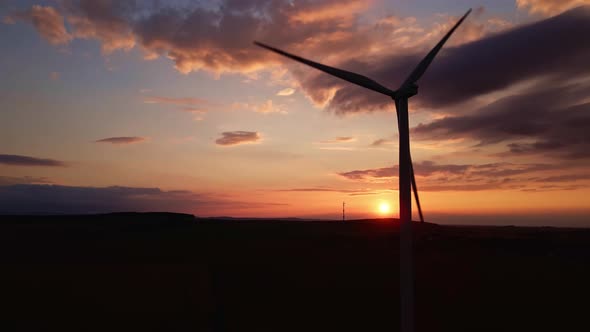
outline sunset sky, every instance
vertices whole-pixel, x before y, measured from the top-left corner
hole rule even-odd
[[[420,94],[410,100],[412,155],[426,221],[445,223],[590,226],[590,0],[480,0],[476,1],[392,0],[212,0],[208,1],[4,0],[0,4],[0,213],[87,213],[121,211],[161,211],[186,212],[201,216],[341,218],[342,201],[346,202],[348,218],[397,216],[397,127],[393,100],[310,69],[252,45],[254,39],[329,65],[364,74],[394,90],[425,54],[469,7],[474,11],[451,39],[420,82]],[[379,213],[382,202],[390,204],[390,213]]]

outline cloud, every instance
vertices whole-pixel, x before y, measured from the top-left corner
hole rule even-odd
[[[106,53],[133,47],[144,51],[148,58],[168,57],[182,73],[204,70],[217,74],[228,73],[251,74],[255,72],[288,68],[295,85],[316,105],[340,114],[358,112],[393,111],[391,99],[304,67],[253,46],[251,40],[257,39],[319,61],[364,74],[394,89],[455,21],[456,17],[440,14],[432,26],[421,24],[416,18],[390,17],[371,23],[360,18],[371,3],[357,0],[280,1],[264,0],[220,0],[217,7],[205,6],[198,2],[177,6],[168,2],[149,2],[67,0],[61,8],[72,28],[71,35],[98,40]],[[516,84],[544,77],[581,77],[590,73],[585,60],[590,57],[590,46],[570,36],[585,36],[590,27],[590,8],[576,8],[555,17],[514,28],[511,23],[496,17],[472,15],[456,33],[420,82],[420,94],[412,100],[414,106],[439,109],[471,101],[491,93],[505,90]]]
[[[445,117],[426,124],[420,124],[411,130],[415,138],[425,140],[435,140],[467,138],[477,141],[479,146],[505,143],[508,149],[503,155],[542,155],[562,159],[590,159],[590,143],[587,134],[590,130],[590,103],[585,102],[590,92],[590,82],[558,86],[554,81],[544,82],[542,87],[537,86],[527,91],[500,99],[467,115]]]
[[[0,176],[0,186],[6,186],[18,184],[49,184],[53,182],[48,179],[49,178],[43,177],[36,177],[28,176],[16,177],[4,176]]]
[[[590,180],[590,174],[568,174],[566,175],[561,175],[548,177],[540,178],[535,179],[536,182],[541,182],[545,183],[550,182],[574,182],[584,180]]]
[[[370,147],[381,147],[385,145],[389,145],[395,143],[393,139],[388,139],[382,138],[376,140],[370,144]]]
[[[96,142],[94,143],[107,143],[115,145],[126,145],[139,143],[143,142],[147,139],[146,138],[140,137],[109,137],[111,138],[106,138],[94,141]]]
[[[252,1],[241,1],[227,0],[222,2],[219,10],[197,7],[179,9],[171,7],[156,10],[141,20],[134,22],[134,31],[142,47],[153,57],[164,55],[173,60],[177,69],[183,73],[200,70],[208,70],[216,73],[233,72],[247,73],[266,68],[270,62],[279,62],[272,55],[251,45],[251,40],[260,39],[288,44],[304,41],[320,33],[330,33],[351,25],[361,8],[357,5],[362,1],[354,0],[337,1],[331,0],[289,2],[264,0]],[[320,8],[325,9],[320,13],[316,10]]]
[[[107,55],[117,50],[131,50],[136,44],[136,38],[129,20],[140,8],[134,1],[115,1],[77,0],[65,0],[61,2],[67,14],[67,20],[72,30],[72,35],[77,38],[98,40],[101,45],[102,53]]]
[[[167,104],[179,106],[183,106],[190,107],[202,105],[208,103],[208,101],[200,98],[186,97],[177,98],[173,97],[151,96],[144,98],[144,103],[153,104]]]
[[[344,1],[326,1],[320,2],[317,6],[304,8],[300,9],[296,9],[292,16],[290,17],[291,21],[306,23],[331,20],[329,21],[342,19],[346,20],[351,18],[355,13],[366,10],[370,6],[370,1],[364,0],[346,0]]]
[[[337,137],[333,139],[329,140],[320,141],[319,143],[326,144],[343,143],[347,143],[356,141],[356,139],[354,137],[350,136],[340,136],[342,137]]]
[[[31,23],[39,33],[43,37],[52,44],[57,45],[61,45],[69,43],[73,38],[71,34],[67,32],[64,22],[64,18],[57,10],[52,7],[48,6],[33,5],[30,9],[17,12],[9,16],[5,20],[5,22],[12,23],[18,20],[26,21]]]
[[[91,0],[63,0],[60,7],[63,17],[54,7],[45,7],[61,17],[62,31],[66,37],[58,41],[65,44],[74,38],[98,40],[105,55],[118,50],[128,50],[137,48],[144,52],[144,58],[151,60],[162,56],[172,60],[177,70],[183,73],[205,70],[218,74],[228,72],[248,73],[267,68],[269,63],[279,63],[277,59],[268,53],[252,46],[251,41],[258,38],[283,44],[295,44],[303,42],[316,43],[312,37],[322,35],[323,45],[309,46],[306,49],[335,49],[349,48],[347,40],[342,40],[342,35],[355,30],[359,14],[368,7],[369,2],[358,0],[279,1],[269,0],[253,0],[247,1],[221,0],[216,7],[197,2],[188,3],[168,2],[102,1]],[[72,32],[67,32],[63,26],[64,15]]]
[[[314,193],[323,192],[330,192],[341,193],[346,194],[350,196],[374,195],[385,193],[392,191],[388,189],[381,190],[367,189],[339,189],[335,188],[315,187],[310,188],[298,188],[280,189],[275,191],[280,192],[288,192],[301,193],[316,192]]]
[[[231,106],[232,109],[244,109],[259,113],[266,114],[274,113],[287,114],[286,106],[282,104],[274,104],[272,100],[269,99],[264,102],[258,104],[254,103],[233,103]]]
[[[226,146],[231,146],[243,144],[255,143],[261,141],[261,136],[258,132],[240,131],[233,131],[231,132],[223,132],[221,137],[215,141],[217,145]]]
[[[2,23],[11,25],[12,24],[16,24],[16,20],[11,16],[4,16],[2,19]]]
[[[516,4],[518,8],[525,9],[529,10],[531,13],[544,15],[549,16],[559,14],[565,11],[579,6],[586,5],[590,5],[590,1],[588,0],[522,0],[516,0]]]
[[[51,72],[50,75],[50,79],[54,81],[59,80],[60,78],[60,73],[58,72]]]
[[[397,166],[393,167],[387,167],[374,169],[358,170],[351,171],[339,173],[337,174],[343,177],[350,180],[372,180],[377,179],[397,177],[398,175],[398,167]]]
[[[68,165],[65,162],[51,159],[46,159],[27,156],[17,155],[0,154],[0,164],[3,164],[13,166],[28,166],[51,167],[64,167]]]
[[[215,195],[177,190],[164,191],[158,188],[144,188],[115,186],[109,187],[93,187],[26,184],[0,186],[0,214],[81,214],[136,211],[141,212],[148,212],[169,211],[213,215],[226,214],[233,209],[244,209],[261,208],[271,205],[280,205],[275,203],[262,203],[238,201]]]
[[[529,191],[534,190],[538,191],[547,190],[567,190],[590,187],[590,175],[585,168],[574,165],[550,164],[525,164],[507,163],[475,164],[439,164],[432,161],[423,161],[414,164],[419,191],[469,191],[492,190],[516,190]],[[398,175],[398,166],[351,171],[338,173],[338,175],[348,180],[364,183],[391,183]],[[578,182],[573,186],[571,182]]]
[[[294,94],[295,93],[295,89],[291,88],[285,88],[277,93],[277,96],[289,96]]]
[[[454,47],[446,47],[433,63],[420,82],[420,94],[411,100],[413,105],[439,108],[459,104],[490,93],[504,90],[515,84],[538,78],[549,77],[568,79],[587,76],[590,72],[586,59],[590,58],[590,45],[583,38],[590,29],[590,7],[582,7],[564,13],[558,16],[496,33],[480,39]],[[391,99],[379,94],[346,83],[327,75],[318,74],[305,76],[300,75],[302,89],[317,105],[322,105],[337,113],[348,113],[393,110]],[[363,60],[353,59],[337,64],[340,68],[364,74],[387,86],[394,88],[398,86],[425,54],[424,49],[418,52],[394,55],[381,54]],[[460,27],[453,39],[464,33],[464,27]]]

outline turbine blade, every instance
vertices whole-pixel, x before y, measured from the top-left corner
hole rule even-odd
[[[394,93],[394,92],[369,78],[358,74],[324,65],[286,52],[262,43],[254,41],[254,44],[261,47],[276,53],[312,67],[349,82],[391,97]]]
[[[417,189],[415,177],[414,173],[413,162],[410,163],[411,175],[411,183],[414,194],[415,199],[419,214],[420,220],[423,224],[424,220],[423,213],[422,211],[418,193],[418,189]],[[411,156],[410,159],[411,161]]]
[[[424,219],[419,197],[418,191],[415,178],[413,163],[413,161],[411,157],[411,151],[410,154],[409,158],[410,162],[411,182],[412,189],[414,193],[414,196],[418,210],[419,214],[420,220],[423,224],[424,220]],[[396,107],[396,114],[398,122],[398,131],[399,129],[399,109],[397,100],[395,101]]]
[[[431,63],[446,42],[454,32],[471,12],[473,10],[469,9],[462,17],[454,26],[441,40],[426,56],[418,65],[414,70],[408,77],[404,82],[402,86],[407,86],[416,83],[422,76],[424,74]]]

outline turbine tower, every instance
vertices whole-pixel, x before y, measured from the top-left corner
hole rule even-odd
[[[255,41],[254,44],[261,47],[312,67],[341,79],[387,96],[393,99],[395,103],[397,114],[399,138],[399,179],[400,260],[401,332],[414,332],[414,288],[412,256],[412,225],[411,198],[413,190],[421,221],[424,221],[414,174],[410,150],[408,103],[410,98],[418,93],[418,82],[443,46],[450,37],[470,13],[470,8],[440,41],[422,60],[397,90],[392,90],[365,76],[321,64],[286,52],[268,45]]]

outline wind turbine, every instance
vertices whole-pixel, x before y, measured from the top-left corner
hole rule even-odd
[[[397,114],[399,138],[399,204],[400,210],[399,214],[400,222],[400,286],[401,308],[401,332],[410,332],[414,331],[414,290],[412,258],[412,228],[411,195],[413,190],[422,223],[423,217],[416,185],[410,150],[408,100],[418,93],[418,82],[443,46],[450,37],[470,13],[470,8],[452,28],[421,61],[397,90],[391,90],[369,78],[358,74],[324,65],[286,52],[268,45],[255,41],[254,44],[261,47],[312,67],[349,82],[385,95],[392,98],[395,103]]]

